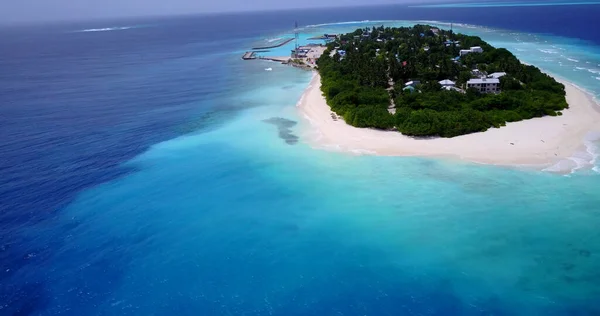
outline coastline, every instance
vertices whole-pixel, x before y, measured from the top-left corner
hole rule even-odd
[[[550,116],[509,123],[500,128],[492,128],[486,131],[450,138],[435,138],[419,139],[406,136],[396,132],[354,127],[347,124],[342,119],[334,120],[331,115],[332,112],[320,90],[320,75],[316,73],[298,103],[298,107],[303,117],[307,119],[310,126],[304,133],[308,144],[316,148],[359,154],[366,154],[386,156],[414,156],[455,158],[476,163],[512,166],[528,166],[558,172],[578,169],[587,163],[572,157],[578,153],[586,154],[586,135],[591,132],[600,132],[600,106],[591,95],[565,80],[557,80],[565,85],[566,97],[570,108],[562,111],[563,115],[555,117]],[[593,163],[594,156],[590,154],[589,165]]]

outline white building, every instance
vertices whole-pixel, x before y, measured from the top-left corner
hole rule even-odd
[[[499,79],[495,78],[479,78],[477,79],[470,79],[467,83],[467,88],[472,88],[477,89],[481,93],[500,93],[500,83]]]
[[[487,76],[490,78],[494,78],[498,79],[506,75],[506,72],[495,72]]]
[[[415,87],[420,84],[420,81],[416,80],[412,80],[414,81],[410,81],[405,84],[405,86],[410,86]]]
[[[439,81],[439,84],[443,87],[453,87],[455,86],[455,82],[452,81],[448,79],[443,80]]]
[[[460,56],[463,56],[470,53],[482,53],[483,51],[483,49],[479,46],[473,46],[475,47],[470,47],[470,49],[461,49],[459,53]]]

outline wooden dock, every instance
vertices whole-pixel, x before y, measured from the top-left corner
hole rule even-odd
[[[277,44],[269,46],[257,47],[252,48],[252,50],[261,50],[275,48],[280,47],[294,40],[294,38],[289,38],[287,39],[282,41]]]
[[[242,57],[243,60],[249,60],[256,59],[256,52],[250,51],[249,51],[245,53]]]

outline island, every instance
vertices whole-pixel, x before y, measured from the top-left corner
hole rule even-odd
[[[564,85],[534,66],[521,63],[511,52],[503,48],[495,48],[478,37],[459,34],[427,25],[416,25],[412,27],[377,27],[358,29],[354,32],[337,36],[328,43],[327,48],[316,62],[321,79],[321,89],[331,110],[351,126],[398,131],[404,135],[416,137],[435,136],[448,138],[505,126],[507,122],[513,122],[546,116],[561,116],[561,111],[568,108]]]

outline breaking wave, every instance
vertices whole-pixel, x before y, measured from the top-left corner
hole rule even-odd
[[[125,30],[130,29],[135,27],[132,26],[125,26],[121,27],[115,27],[99,28],[87,29],[76,31],[77,32],[99,32],[114,31]]]
[[[524,7],[547,6],[561,6],[584,5],[596,5],[600,4],[600,2],[596,1],[580,1],[578,2],[509,2],[487,3],[459,3],[441,4],[419,5],[414,5],[409,7],[428,8],[473,8],[496,7]]]
[[[375,22],[373,23],[386,22],[394,22],[392,21],[386,21],[382,20],[378,21],[364,20],[360,21],[354,21],[340,22],[326,23],[318,24],[306,25],[305,28],[313,28],[326,26],[345,25],[359,24],[366,23]]]

